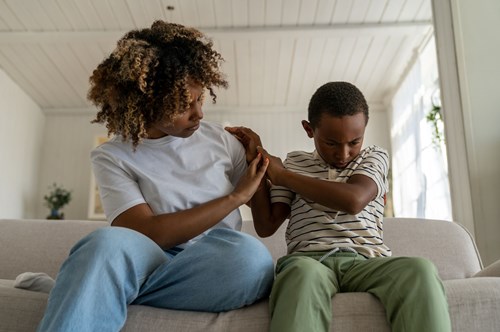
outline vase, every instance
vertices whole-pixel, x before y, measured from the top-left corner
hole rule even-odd
[[[50,215],[47,216],[47,219],[52,219],[59,220],[64,219],[64,213],[61,212],[57,209],[51,209]]]

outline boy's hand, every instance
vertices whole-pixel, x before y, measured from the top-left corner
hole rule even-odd
[[[256,158],[257,154],[257,147],[262,145],[259,135],[257,134],[249,128],[243,127],[225,127],[225,130],[232,134],[234,136],[241,142],[244,147],[246,151],[246,158],[248,165]]]
[[[269,160],[269,165],[268,165],[266,174],[267,174],[269,180],[275,185],[281,185],[280,180],[279,180],[286,170],[280,158],[271,155],[264,149],[260,145],[257,148],[258,153],[262,154],[263,160]]]

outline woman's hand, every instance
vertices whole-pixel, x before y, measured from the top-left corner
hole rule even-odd
[[[246,151],[246,159],[249,164],[256,158],[258,153],[257,151],[257,147],[262,145],[259,135],[249,128],[243,127],[239,127],[225,127],[225,131],[226,130],[234,136],[241,142],[244,147]]]
[[[259,187],[268,167],[269,162],[268,158],[263,160],[262,154],[258,153],[255,159],[252,160],[246,172],[240,179],[236,187],[231,195],[237,198],[241,204],[247,203],[252,197]]]

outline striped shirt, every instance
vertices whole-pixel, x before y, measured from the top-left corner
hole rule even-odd
[[[367,176],[376,183],[378,190],[377,196],[359,214],[351,215],[341,211],[337,211],[311,201],[285,187],[273,186],[271,190],[271,199],[273,203],[280,202],[290,205],[291,209],[286,235],[286,240],[289,254],[296,252],[326,251],[341,247],[350,247],[365,257],[383,257],[391,255],[391,250],[383,243],[383,226],[384,198],[388,190],[387,175],[389,169],[387,152],[381,148],[373,145],[361,150],[360,154],[343,169],[332,168],[324,162],[316,151],[312,152],[295,151],[288,154],[283,164],[289,170],[303,175],[334,182],[346,182],[352,175],[359,174]]]

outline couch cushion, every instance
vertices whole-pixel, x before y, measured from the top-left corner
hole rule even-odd
[[[34,331],[42,317],[46,304],[48,296],[46,293],[35,292],[19,289],[13,287],[13,280],[4,280],[0,279],[0,331],[10,331],[23,332]]]
[[[269,318],[267,301],[262,301],[251,306],[227,312],[217,313],[166,310],[151,307],[134,305],[129,307],[128,312],[129,317],[122,331],[161,331],[190,332],[195,331],[214,332],[227,331],[250,332],[256,332],[267,331]]]
[[[500,331],[500,278],[491,278],[484,277],[480,278],[473,278],[453,280],[447,280],[444,284],[447,295],[450,315],[452,319],[452,328],[453,332],[462,331],[466,332],[473,331],[489,332]]]
[[[144,306],[133,305],[128,307],[128,319],[123,331],[158,331],[187,332],[199,331],[208,332],[232,331],[245,332],[260,332],[268,330],[268,301],[262,301],[254,305],[237,310],[218,314],[160,309]],[[468,332],[472,331],[491,332],[500,331],[500,278],[470,278],[459,280],[449,280],[444,282],[454,332]],[[330,331],[356,331],[363,330],[383,332],[390,332],[385,316],[385,311],[378,300],[368,293],[339,293],[333,299],[333,322]],[[22,332],[34,331],[43,314],[47,298],[47,294],[12,288],[12,281],[0,280],[0,331],[11,331]]]

